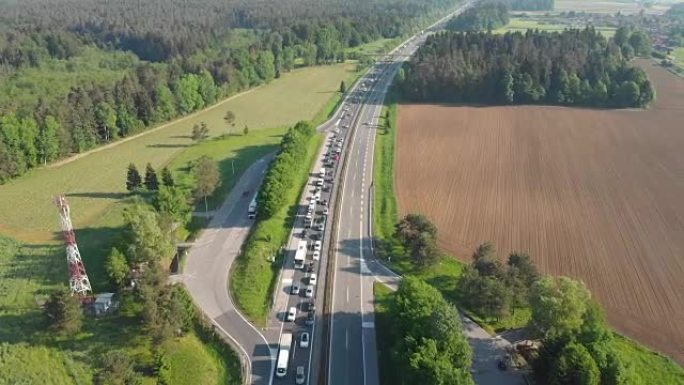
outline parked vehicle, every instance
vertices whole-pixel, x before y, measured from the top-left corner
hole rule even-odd
[[[296,318],[296,307],[290,307],[287,314],[286,320],[290,322],[294,322]]]

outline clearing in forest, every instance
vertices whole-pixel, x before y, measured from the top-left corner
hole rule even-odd
[[[545,106],[487,107],[454,107],[439,105],[400,105],[396,174],[396,184],[400,213],[425,213],[440,228],[440,245],[466,262],[477,245],[487,240],[494,241],[503,257],[512,251],[527,251],[543,272],[583,279],[605,308],[611,324],[625,334],[684,363],[684,191],[684,81],[647,62],[640,62],[657,88],[658,101],[648,110],[599,110]]]

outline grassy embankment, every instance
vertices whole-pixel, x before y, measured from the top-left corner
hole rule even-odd
[[[396,197],[394,189],[394,166],[397,123],[397,103],[389,98],[386,110],[390,112],[390,128],[387,134],[379,130],[376,139],[374,173],[374,236],[381,241],[391,239],[398,216]],[[636,371],[643,379],[658,379],[652,383],[684,384],[684,369],[670,359],[648,349],[628,338],[616,334],[614,341],[615,347],[627,360],[633,364]],[[389,263],[396,272],[403,275],[411,275],[421,278],[436,288],[449,300],[459,305],[459,297],[457,283],[465,264],[450,256],[446,256],[436,265],[423,270],[415,269],[412,264],[405,260],[393,260]],[[392,369],[387,358],[388,342],[384,339],[391,335],[391,327],[383,318],[383,305],[390,294],[387,288],[377,284],[375,289],[376,301],[376,315],[380,369],[381,374],[391,376]],[[492,334],[503,330],[525,326],[529,320],[531,313],[530,309],[519,309],[513,314],[501,319],[484,319],[460,306],[471,318]]]

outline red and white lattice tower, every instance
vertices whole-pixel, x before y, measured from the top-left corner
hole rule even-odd
[[[85,270],[76,242],[75,234],[72,225],[70,215],[70,209],[66,198],[62,195],[55,197],[55,202],[59,208],[62,231],[66,246],[66,252],[70,278],[69,279],[69,285],[72,292],[84,296],[92,292],[90,282]]]

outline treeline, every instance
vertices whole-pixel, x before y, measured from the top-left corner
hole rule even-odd
[[[493,30],[499,28],[508,24],[510,20],[509,11],[509,6],[502,2],[488,0],[479,3],[467,9],[463,12],[449,21],[446,26],[447,30],[464,32],[471,31]]]
[[[294,40],[315,43],[318,38],[325,39],[330,32],[341,45],[355,45],[382,37],[396,37],[416,27],[417,19],[434,15],[436,11],[452,7],[457,3],[453,0],[383,0],[375,1],[353,0],[289,0],[285,1],[213,0],[201,0],[190,2],[179,0],[152,0],[133,4],[123,1],[95,2],[85,0],[61,1],[30,0],[3,5],[0,20],[18,28],[41,32],[67,29],[76,36],[103,46],[111,46],[121,50],[130,50],[144,60],[163,61],[179,56],[188,56],[210,47],[216,47],[235,28],[271,30],[280,34],[287,46],[293,46]]]
[[[531,357],[535,375],[541,382],[556,385],[566,384],[609,385],[638,384],[642,380],[620,354],[613,344],[614,335],[606,323],[600,306],[582,282],[565,277],[541,276],[530,258],[525,253],[511,253],[505,267],[500,262],[493,244],[486,242],[478,247],[473,256],[471,264],[467,266],[458,283],[459,300],[468,310],[480,316],[501,318],[518,309],[528,309],[532,312],[529,326],[542,344],[537,356]]]
[[[613,39],[608,40],[592,28],[581,30],[574,29],[561,32],[544,32],[529,30],[524,34],[519,32],[497,35],[489,33],[442,33],[429,37],[427,41],[397,75],[397,86],[404,98],[410,101],[498,104],[546,104],[612,107],[646,107],[655,97],[653,88],[644,71],[629,64],[620,47]]]
[[[417,278],[407,277],[402,280],[397,291],[390,298],[388,306],[388,315],[391,320],[390,336],[393,367],[398,370],[394,377],[400,380],[399,384],[435,384],[468,385],[474,384],[469,370],[472,362],[472,349],[465,338],[458,310],[444,299],[439,291]]]
[[[272,163],[265,177],[261,188],[257,197],[258,217],[261,219],[267,219],[271,217],[286,204],[287,192],[294,186],[295,180],[295,176],[304,165],[305,167],[308,154],[306,150],[311,140],[315,134],[315,129],[311,123],[307,122],[300,122],[290,128],[284,136],[280,144],[280,151]]]
[[[0,108],[0,184],[37,166],[139,132],[150,126],[197,110],[244,89],[270,81],[298,65],[313,65],[346,60],[345,49],[381,38],[394,38],[409,32],[430,17],[456,4],[458,0],[384,0],[373,2],[349,0],[261,2],[204,0],[195,2],[152,0],[131,5],[125,2],[59,1],[31,0],[0,5],[0,21],[11,27],[0,31],[0,78],[8,82],[23,69],[30,68],[49,74],[51,66],[45,64],[65,60],[67,68],[85,48],[97,47],[106,52],[114,50],[130,51],[146,62],[138,63],[124,62],[115,64],[125,75],[117,80],[95,79],[91,76],[74,83],[64,95],[23,97],[6,100]],[[29,78],[21,86],[29,90],[35,87]]]
[[[521,11],[533,11],[554,10],[555,0],[507,0],[512,10]]]

